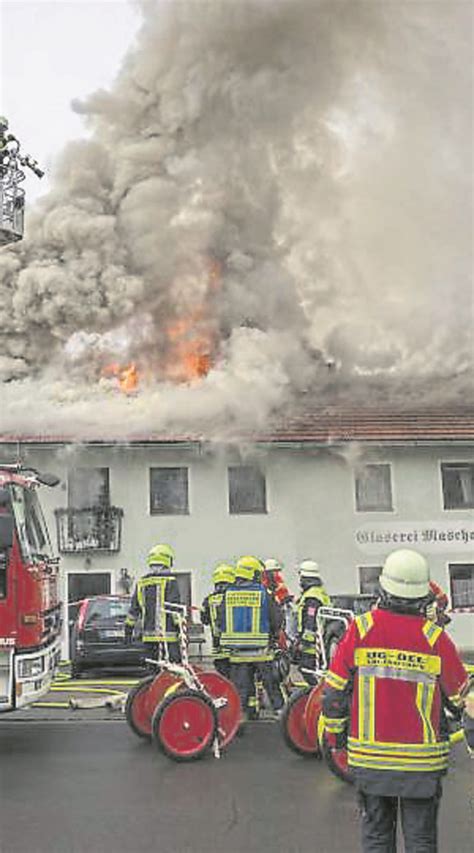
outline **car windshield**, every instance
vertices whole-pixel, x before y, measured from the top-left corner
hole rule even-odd
[[[29,559],[52,556],[52,550],[48,532],[38,497],[34,488],[28,488],[12,483],[10,487],[13,511],[20,547],[24,558]]]
[[[87,624],[98,621],[124,622],[129,609],[130,599],[99,599],[91,602],[90,600],[86,620]]]

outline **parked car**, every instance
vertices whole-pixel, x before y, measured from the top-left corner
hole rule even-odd
[[[84,599],[69,606],[71,672],[73,677],[79,677],[87,669],[120,667],[135,668],[144,666],[144,660],[147,655],[146,647],[140,640],[140,636],[135,633],[132,645],[125,644],[125,620],[130,606],[130,596],[108,595],[101,595]]]

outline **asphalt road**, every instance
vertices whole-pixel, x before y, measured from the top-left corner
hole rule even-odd
[[[17,717],[0,720],[0,853],[148,853],[301,853],[335,853],[359,850],[357,815],[352,788],[332,777],[321,761],[300,758],[285,748],[276,723],[253,723],[244,737],[237,739],[219,761],[210,757],[192,764],[174,764],[147,744],[138,740],[121,720],[98,721],[66,720],[52,722]],[[468,795],[469,759],[462,743],[456,747],[453,757],[454,770],[446,780],[441,812],[440,853],[466,853],[472,849]]]

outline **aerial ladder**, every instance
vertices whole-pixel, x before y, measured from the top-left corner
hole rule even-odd
[[[24,222],[25,192],[21,185],[26,178],[25,169],[30,169],[37,177],[42,178],[44,174],[37,162],[30,156],[22,153],[19,140],[12,134],[8,133],[8,120],[0,115],[0,247],[21,240],[24,232]]]

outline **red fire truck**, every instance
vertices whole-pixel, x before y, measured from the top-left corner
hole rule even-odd
[[[58,595],[58,578],[59,560],[53,556],[48,532],[38,496],[38,489],[41,485],[56,486],[60,480],[55,476],[18,465],[0,465],[0,712],[15,710],[36,701],[48,692],[60,656],[61,606]]]

